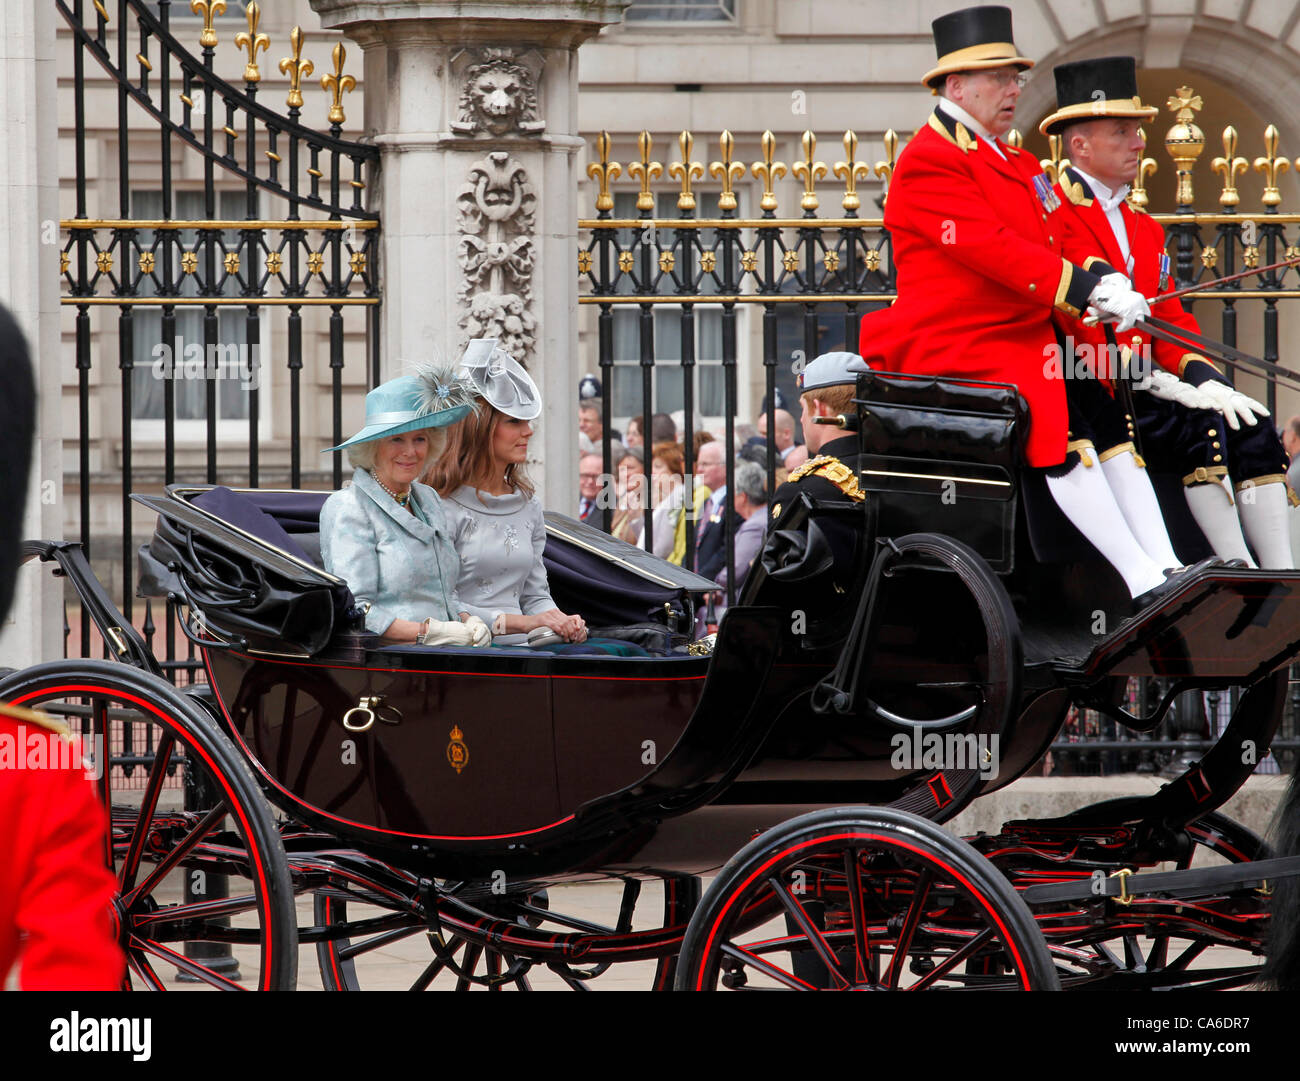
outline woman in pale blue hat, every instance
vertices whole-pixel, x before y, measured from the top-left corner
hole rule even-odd
[[[441,500],[435,491],[417,480],[446,445],[447,428],[473,412],[473,389],[449,369],[426,368],[416,374],[395,378],[370,391],[366,398],[366,424],[357,434],[331,451],[346,449],[354,470],[351,485],[329,496],[321,512],[321,551],[326,570],[346,580],[356,598],[366,608],[365,627],[390,642],[451,646],[490,645],[492,636],[485,623],[461,604],[456,588],[460,565]]]
[[[587,639],[587,628],[581,617],[560,612],[550,595],[543,559],[546,535],[542,509],[524,469],[533,422],[543,409],[539,392],[529,373],[491,339],[477,339],[469,343],[463,361],[463,373],[481,400],[476,415],[454,429],[447,452],[435,461],[428,480],[443,496],[451,536],[460,557],[460,576],[456,585],[465,608],[488,622],[499,645],[525,644],[529,633],[576,644]]]

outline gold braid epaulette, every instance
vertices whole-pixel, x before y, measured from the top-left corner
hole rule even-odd
[[[50,715],[0,701],[0,717],[7,717],[21,723],[36,725],[55,732],[65,738],[70,737],[71,731],[65,723]]]
[[[795,482],[810,474],[822,477],[836,485],[845,496],[854,501],[863,501],[866,495],[860,490],[855,472],[835,456],[821,455],[807,461],[790,474],[789,481]]]

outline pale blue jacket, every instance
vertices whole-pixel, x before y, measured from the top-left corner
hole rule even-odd
[[[366,630],[382,634],[395,619],[455,621],[463,609],[456,591],[459,563],[441,500],[435,490],[418,482],[411,485],[412,496],[426,521],[401,507],[382,489],[368,471],[357,468],[350,486],[334,493],[325,502],[320,516],[322,557],[326,570],[346,580],[359,604],[370,604],[365,620]]]

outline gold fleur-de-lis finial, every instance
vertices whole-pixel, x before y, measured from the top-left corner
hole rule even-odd
[[[244,71],[244,78],[247,83],[256,83],[260,81],[260,71],[257,62],[257,53],[259,49],[265,51],[269,50],[270,40],[269,35],[257,32],[260,19],[260,6],[255,0],[247,6],[246,15],[248,30],[238,33],[234,39],[237,48],[248,50],[249,58]]]
[[[722,191],[719,197],[719,209],[725,211],[734,211],[737,207],[737,199],[733,189],[733,182],[743,176],[745,166],[732,160],[735,144],[734,135],[728,130],[724,130],[720,137],[721,160],[712,162],[709,167],[709,175],[722,181]]]
[[[882,180],[886,195],[882,198],[882,205],[887,196],[888,189],[895,166],[898,144],[898,137],[894,129],[888,129],[883,135],[883,144],[885,149],[886,159],[876,162],[874,168],[875,176]]]
[[[290,89],[286,103],[290,108],[299,109],[303,107],[304,101],[300,88],[300,82],[302,78],[310,77],[314,70],[314,63],[309,59],[305,60],[301,58],[304,36],[300,26],[295,26],[290,32],[292,56],[282,58],[279,62],[279,71],[283,74],[288,74],[290,81]]]
[[[690,160],[694,140],[691,132],[683,130],[679,135],[678,140],[681,153],[681,160],[671,163],[668,171],[671,178],[680,180],[682,188],[677,205],[680,210],[695,210],[696,202],[692,189],[692,180],[704,177],[704,168],[702,163]]]
[[[859,141],[855,132],[847,129],[842,138],[846,159],[835,164],[833,170],[835,176],[844,181],[846,190],[842,200],[842,207],[847,212],[856,212],[862,203],[856,191],[856,183],[859,178],[868,179],[871,175],[870,167],[866,162],[855,160]]]
[[[816,211],[820,203],[815,192],[816,181],[828,174],[825,162],[815,161],[816,135],[810,131],[805,131],[801,138],[801,144],[804,154],[804,160],[794,163],[791,174],[804,181],[804,192],[800,206],[806,212]]]
[[[1069,159],[1062,156],[1064,148],[1062,136],[1055,134],[1048,136],[1049,146],[1049,159],[1040,159],[1039,164],[1053,184],[1058,182],[1064,169],[1069,167],[1071,163]]]
[[[1009,146],[1018,149],[1022,148],[1023,144],[1023,134],[1017,129],[1013,128],[1008,131],[1005,141]]]
[[[761,139],[762,161],[751,163],[751,173],[762,181],[764,189],[760,204],[761,209],[766,212],[775,211],[778,205],[773,182],[788,173],[786,163],[774,161],[776,140],[771,130],[766,130]]]
[[[1263,204],[1269,208],[1275,208],[1281,203],[1281,197],[1278,186],[1278,177],[1290,168],[1290,162],[1286,157],[1277,155],[1279,133],[1275,125],[1269,124],[1264,132],[1265,156],[1256,158],[1253,164],[1254,170],[1264,175],[1266,182],[1262,198]]]
[[[333,125],[342,125],[345,121],[345,114],[342,104],[342,93],[353,91],[357,82],[352,75],[343,73],[343,68],[346,57],[346,49],[341,41],[333,47],[332,54],[334,71],[321,77],[321,88],[332,92],[332,103],[327,119]]]
[[[614,201],[609,191],[609,182],[619,176],[622,170],[620,163],[609,161],[609,153],[612,143],[611,137],[607,131],[602,131],[595,141],[600,160],[588,164],[587,176],[598,181],[599,187],[596,203],[597,211],[607,211],[613,209]]]
[[[1214,158],[1212,162],[1212,170],[1222,176],[1223,188],[1219,197],[1220,204],[1226,208],[1236,207],[1239,203],[1240,199],[1236,183],[1237,178],[1249,168],[1249,162],[1244,157],[1236,156],[1238,134],[1233,126],[1229,125],[1222,133],[1222,141],[1224,149],[1224,156]]]
[[[651,160],[651,153],[653,145],[653,139],[648,131],[643,130],[638,137],[638,147],[641,161],[628,164],[627,173],[632,178],[640,181],[640,189],[636,203],[638,211],[653,211],[655,206],[655,199],[650,187],[651,181],[661,176],[664,170],[660,162]]]
[[[1140,160],[1128,200],[1131,206],[1136,210],[1144,212],[1148,206],[1149,198],[1146,188],[1146,180],[1156,172],[1158,167],[1157,162],[1154,158],[1143,156]],[[1139,128],[1138,133],[1145,143],[1145,134],[1143,129]]]
[[[214,47],[219,43],[213,25],[214,17],[226,13],[226,5],[225,0],[191,0],[190,7],[192,13],[201,14],[204,20],[204,24],[200,37],[200,45],[205,48]]]

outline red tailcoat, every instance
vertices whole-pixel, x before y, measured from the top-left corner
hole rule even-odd
[[[1073,169],[1067,169],[1056,191],[1063,204],[1059,236],[1065,257],[1100,275],[1115,270],[1128,276],[1136,291],[1149,298],[1171,290],[1172,282],[1161,274],[1161,256],[1167,252],[1163,228],[1147,215],[1135,213],[1125,201],[1120,207],[1132,262],[1127,265],[1107,216],[1095,199],[1087,181]],[[1152,339],[1138,327],[1118,336],[1118,345],[1140,349],[1151,347],[1151,359],[1158,365],[1196,385],[1208,378],[1222,378],[1204,356],[1188,348]],[[1178,299],[1168,299],[1152,306],[1153,316],[1197,334],[1201,333],[1198,323]],[[1062,322],[1062,332],[1073,335],[1076,341],[1092,345],[1095,357],[1102,357],[1107,341],[1102,326],[1086,327],[1074,319]]]
[[[124,958],[113,933],[109,907],[118,890],[115,875],[106,866],[107,816],[79,762],[51,768],[50,740],[61,738],[36,723],[20,723],[2,712],[10,708],[0,705],[0,838],[0,985],[16,960],[21,961],[20,984],[24,990],[111,990],[120,988],[124,973]],[[43,745],[37,753],[31,739]]]
[[[1061,207],[1036,193],[1035,178],[1042,173],[1031,154],[1002,145],[1007,160],[939,109],[901,153],[888,193],[884,219],[892,241],[899,299],[889,309],[863,317],[858,351],[874,367],[913,373],[946,375],[1017,384],[1032,412],[1025,457],[1030,465],[1044,467],[1061,463],[1066,455],[1067,415],[1063,382],[1051,364],[1055,343],[1053,309],[1077,318],[1099,278],[1061,258]]]

